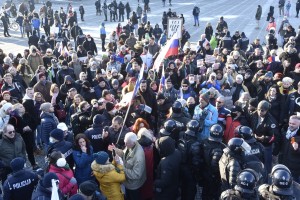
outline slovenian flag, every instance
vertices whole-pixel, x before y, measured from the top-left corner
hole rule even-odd
[[[153,68],[156,71],[158,71],[161,63],[166,58],[170,56],[177,55],[178,55],[179,41],[178,36],[178,32],[173,35],[173,36],[167,43],[163,48],[161,52],[159,54],[154,63]]]
[[[163,64],[162,75],[160,80],[159,91],[159,92],[163,92],[162,91],[165,85],[165,73],[164,66]]]

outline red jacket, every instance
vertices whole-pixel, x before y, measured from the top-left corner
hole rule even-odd
[[[66,169],[57,167],[53,165],[50,165],[50,167],[49,172],[53,172],[58,176],[59,180],[59,188],[62,192],[64,195],[68,195],[71,196],[77,193],[78,188],[77,184],[73,185],[70,181],[71,178],[74,177],[73,171],[71,169],[67,170]]]
[[[226,127],[223,138],[224,143],[227,144],[229,140],[235,136],[234,133],[235,128],[241,125],[240,121],[236,120],[233,121],[231,116],[228,116],[226,119]]]
[[[141,192],[142,200],[151,199],[153,198],[153,189],[154,179],[153,181],[154,175],[153,176],[154,170],[153,171],[154,166],[154,160],[153,149],[152,144],[151,146],[145,147],[143,147],[145,156],[146,164],[146,174],[147,178],[145,182],[141,188]]]

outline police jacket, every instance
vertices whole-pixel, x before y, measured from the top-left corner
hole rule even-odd
[[[293,183],[293,195],[288,195],[280,196],[274,193],[273,188],[274,186],[268,184],[264,184],[260,186],[259,186],[258,190],[259,194],[259,198],[262,200],[278,200],[276,199],[285,200],[298,200],[300,199],[300,195],[299,193],[300,191],[298,187],[297,186],[298,184],[294,182]]]
[[[200,142],[197,141],[197,137],[193,137],[186,135],[184,136],[186,137],[179,140],[178,149],[180,152],[186,151],[186,155],[183,155],[181,160],[183,165],[186,165],[190,167],[194,172],[198,169],[199,169],[202,162],[202,160],[200,156]]]
[[[51,194],[52,194],[51,190],[49,190],[42,185],[42,181],[40,181],[36,189],[33,191],[31,200],[51,200]],[[58,190],[59,200],[63,200],[64,199],[62,194],[60,190]]]
[[[233,152],[228,149],[230,148],[226,148],[222,151],[224,152],[220,160],[219,161],[219,167],[221,178],[222,186],[222,190],[233,189],[236,184],[236,180],[239,172],[242,170],[242,165],[241,167],[240,160],[242,159],[242,155],[238,155]]]
[[[221,158],[223,154],[223,150],[227,147],[226,146],[224,143],[220,142],[211,141],[207,139],[201,143],[201,156],[204,160],[204,163],[205,173],[208,173],[210,177],[211,176],[220,176],[219,165],[219,161]],[[209,176],[204,176],[204,177],[208,177]]]
[[[61,141],[54,143],[50,145],[47,151],[47,155],[49,155],[54,151],[60,151],[64,156],[71,169],[72,169],[74,165],[74,161],[72,155],[73,151],[72,147],[73,147],[72,143],[62,140],[64,141]]]
[[[230,36],[226,36],[222,38],[220,45],[221,48],[225,48],[229,50],[227,51],[232,51],[233,49],[233,41],[231,37]]]
[[[249,38],[245,37],[241,37],[238,41],[239,46],[240,44],[240,49],[246,52],[248,48],[249,42]]]
[[[4,183],[3,187],[4,193],[3,199],[6,200],[20,200],[22,199],[27,200],[31,199],[31,196],[34,189],[38,182],[38,176],[32,172],[28,170],[23,169],[23,170],[18,171],[11,174]]]
[[[251,147],[251,151],[248,153],[245,152],[245,156],[249,155],[253,155],[257,157],[263,164],[264,162],[264,147],[261,143],[257,142],[255,138],[251,138],[253,139],[247,140],[246,141]]]
[[[273,143],[277,138],[279,134],[278,126],[277,122],[274,118],[270,113],[267,113],[263,121],[259,124],[258,123],[259,117],[257,111],[255,111],[250,115],[251,117],[250,121],[251,127],[254,133],[257,140],[257,141],[261,142],[264,146],[269,146],[273,144]]]
[[[106,146],[103,141],[102,134],[103,128],[102,126],[97,124],[93,124],[92,127],[92,128],[87,129],[84,133],[90,141],[95,153],[99,152],[100,151],[105,151],[107,149]]]

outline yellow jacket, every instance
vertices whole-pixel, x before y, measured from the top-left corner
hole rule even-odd
[[[107,200],[124,200],[124,196],[121,191],[121,183],[125,181],[125,176],[122,165],[117,165],[117,167],[110,163],[105,165],[103,165],[97,164],[94,160],[91,166],[91,167],[96,178],[100,184],[100,189],[103,194],[107,197]],[[119,172],[116,171],[118,170]]]

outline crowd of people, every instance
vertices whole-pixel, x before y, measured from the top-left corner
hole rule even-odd
[[[167,200],[183,199],[194,200],[200,186],[202,190],[200,195],[203,200],[222,199],[300,199],[300,129],[300,28],[296,32],[295,27],[299,25],[289,22],[290,15],[281,8],[285,1],[279,0],[279,11],[284,17],[278,29],[274,20],[274,7],[270,8],[266,38],[266,46],[262,46],[258,37],[251,43],[245,33],[237,31],[231,36],[226,20],[221,16],[215,28],[207,23],[195,48],[190,46],[188,29],[182,29],[181,45],[178,49],[178,54],[167,57],[156,67],[154,63],[167,41],[166,29],[169,17],[178,17],[185,21],[184,16],[179,16],[170,9],[163,13],[161,29],[158,23],[153,27],[146,14],[150,11],[149,1],[144,1],[144,9],[139,4],[136,12],[131,10],[129,3],[112,1],[110,4],[96,0],[96,15],[104,14],[105,19],[100,28],[101,47],[102,52],[100,57],[94,38],[79,27],[76,13],[69,2],[65,13],[63,8],[54,12],[50,1],[45,2],[37,14],[34,2],[21,3],[16,12],[12,5],[4,6],[3,23],[8,21],[8,16],[16,14],[22,37],[27,34],[29,47],[15,55],[0,49],[0,86],[1,90],[0,117],[0,175],[3,188],[1,200],[40,199],[128,200],[155,199]],[[109,9],[110,20],[120,22],[107,41],[105,25]],[[193,8],[194,26],[199,26],[200,9],[196,4]],[[263,7],[259,5],[255,17],[258,29]],[[86,20],[84,6],[80,5],[80,20]],[[36,161],[37,156],[45,156],[45,167]],[[122,24],[126,10],[127,17],[126,25]],[[4,26],[4,36],[10,36],[7,30]],[[51,27],[58,28],[53,34]]]

